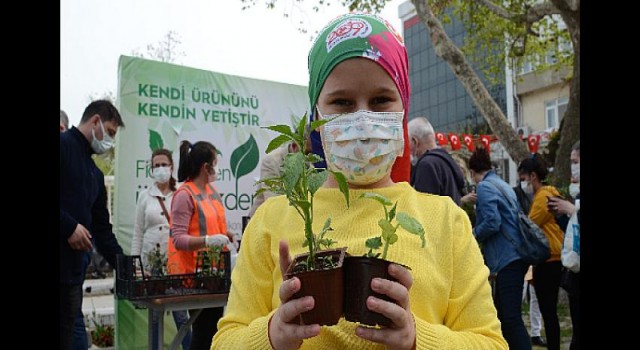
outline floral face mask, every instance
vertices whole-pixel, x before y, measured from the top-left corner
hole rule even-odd
[[[321,119],[336,118],[323,126],[325,154],[327,165],[331,170],[341,172],[346,176],[347,182],[358,185],[365,185],[377,182],[390,172],[396,157],[403,152],[404,142],[402,124],[404,112],[376,112],[361,110],[353,113],[329,115],[323,116],[318,108],[318,114]]]

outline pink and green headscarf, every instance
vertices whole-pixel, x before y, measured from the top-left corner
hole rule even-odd
[[[362,57],[370,59],[381,65],[394,81],[399,91],[404,106],[404,155],[397,158],[392,169],[391,177],[396,182],[404,181],[408,182],[410,177],[409,141],[407,129],[410,89],[408,73],[408,59],[406,49],[402,38],[385,19],[373,14],[347,14],[338,17],[330,22],[319,34],[312,47],[308,57],[308,64],[310,77],[308,91],[312,113],[311,118],[315,118],[315,107],[321,90],[328,76],[337,65],[347,59],[357,57]],[[324,158],[324,154],[318,131],[313,131],[312,136],[312,148],[314,153],[318,154]]]

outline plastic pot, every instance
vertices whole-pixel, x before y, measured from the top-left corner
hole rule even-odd
[[[323,257],[332,256],[332,261],[336,263],[334,267],[319,267],[315,270],[309,271],[304,271],[299,267],[299,263],[306,260],[309,254],[307,253],[296,256],[285,274],[285,278],[289,279],[295,276],[301,280],[301,289],[291,298],[295,299],[307,296],[313,296],[315,303],[314,308],[301,314],[299,318],[299,323],[306,325],[313,324],[326,325],[328,326],[337,324],[340,318],[343,314],[344,291],[343,280],[343,264],[347,247],[342,248],[320,251],[316,255],[316,260],[318,264]]]
[[[377,258],[349,256],[345,258],[344,267],[344,285],[345,289],[344,294],[344,311],[346,320],[372,326],[378,325],[383,326],[391,326],[391,320],[382,314],[375,312],[369,310],[366,304],[367,297],[371,296],[391,302],[396,302],[386,295],[374,292],[371,288],[371,280],[376,277],[395,281],[397,280],[388,274],[388,266],[393,262]]]

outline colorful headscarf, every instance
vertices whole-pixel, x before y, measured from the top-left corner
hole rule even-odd
[[[407,126],[410,90],[408,71],[408,58],[402,37],[396,32],[388,21],[376,15],[370,14],[347,14],[338,17],[329,23],[320,33],[313,44],[308,57],[308,64],[310,77],[308,90],[311,110],[311,120],[315,120],[315,107],[321,90],[327,78],[336,65],[349,58],[360,57],[368,58],[374,61],[384,68],[394,81],[399,91],[403,103],[404,111],[403,127],[404,131],[404,154],[397,158],[392,168],[391,177],[395,182],[410,181],[410,169],[409,142]],[[324,158],[324,152],[318,131],[313,131],[311,135],[312,143],[312,151]],[[318,165],[326,168],[326,163]]]

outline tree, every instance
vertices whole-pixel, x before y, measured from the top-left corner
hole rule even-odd
[[[141,53],[137,49],[132,51],[131,54],[137,57],[155,59],[162,62],[174,63],[178,57],[187,55],[184,52],[177,49],[181,42],[177,33],[173,31],[169,31],[165,36],[163,40],[159,41],[156,45],[152,44],[147,44],[147,51],[146,55]],[[115,163],[115,149],[111,148],[110,150],[100,155],[94,154],[92,157],[98,168],[102,171],[104,175],[113,175]],[[116,97],[112,90],[108,90],[101,94],[93,93],[88,96],[89,102],[99,99],[107,99],[116,105]]]
[[[173,31],[168,31],[164,38],[164,39],[155,44],[148,44],[146,47],[146,54],[144,54],[137,49],[132,51],[132,55],[137,57],[154,59],[163,62],[172,63],[176,63],[178,58],[186,56],[185,52],[179,50],[179,46],[182,42],[177,32]]]
[[[467,26],[470,39],[462,50],[468,53],[482,42],[492,42],[502,39],[506,44],[506,50],[487,57],[492,61],[489,65],[494,68],[499,67],[506,59],[514,70],[518,70],[524,62],[535,63],[537,70],[553,69],[558,70],[565,67],[572,67],[569,74],[565,79],[570,85],[569,102],[559,129],[560,136],[556,156],[553,162],[555,184],[560,187],[568,185],[570,177],[570,154],[572,146],[580,137],[580,0],[548,0],[544,1],[522,0],[507,0],[498,4],[491,0],[435,0],[433,5],[447,5],[456,7],[459,16]],[[545,56],[551,58],[552,62],[546,61]]]
[[[561,136],[555,164],[557,186],[568,183],[570,172],[569,158],[571,146],[579,137],[580,113],[580,29],[580,0],[505,0],[499,5],[490,0],[411,0],[422,23],[427,27],[436,55],[444,59],[465,88],[493,132],[499,139],[514,162],[518,163],[530,155],[528,150],[471,66],[468,62],[464,52],[454,44],[443,28],[442,21],[449,20],[447,9],[453,9],[453,14],[462,19],[467,26],[470,39],[465,46],[467,56],[475,50],[487,50],[490,43],[507,42],[505,52],[482,57],[493,59],[494,64],[490,65],[495,68],[504,66],[506,55],[512,59],[507,60],[515,70],[526,60],[531,60],[553,46],[558,65],[567,64],[573,66],[572,74],[569,78],[571,83],[569,102],[560,131]],[[349,10],[367,11],[377,13],[385,6],[388,0],[346,0],[341,3],[348,6]],[[558,39],[565,36],[571,41],[573,52],[567,56],[565,52],[559,52]],[[560,16],[567,27],[566,31],[560,29],[554,16]],[[274,8],[275,0],[266,0],[267,8]],[[318,0],[319,5],[329,5],[328,1]],[[255,4],[255,0],[242,0],[243,3]]]

